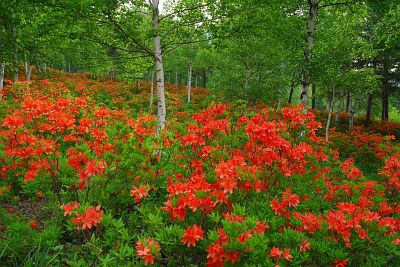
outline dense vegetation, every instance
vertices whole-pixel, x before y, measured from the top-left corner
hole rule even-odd
[[[162,10],[158,0],[147,1],[87,0],[82,1],[32,0],[5,0],[0,4],[0,48],[0,261],[2,266],[387,266],[400,266],[400,203],[399,37],[400,6],[395,0],[377,1],[272,0],[166,1]]]
[[[267,107],[255,113],[242,102],[231,104],[213,104],[205,109],[199,109],[213,101],[205,88],[194,88],[191,106],[185,105],[186,89],[167,84],[167,94],[170,115],[163,138],[155,138],[155,118],[149,111],[150,84],[134,85],[78,74],[72,76],[52,71],[46,79],[35,79],[31,84],[17,83],[7,85],[1,104],[1,209],[1,260],[5,265],[104,265],[133,266],[151,263],[174,266],[238,264],[250,266],[289,265],[352,265],[395,266],[399,264],[399,200],[400,149],[394,137],[367,133],[358,128],[350,134],[332,131],[329,145],[316,134],[321,125],[311,111],[305,115],[300,107],[285,107],[278,111]],[[399,131],[400,124],[392,124],[390,129]]]

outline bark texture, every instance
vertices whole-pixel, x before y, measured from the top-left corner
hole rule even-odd
[[[2,62],[0,66],[0,92],[1,92],[3,88],[4,78],[5,66],[5,62]]]
[[[28,65],[27,68],[26,81],[29,83],[31,79],[32,67],[31,65]]]
[[[154,38],[154,43],[155,49],[154,54],[156,69],[156,74],[157,92],[158,102],[157,109],[158,107],[157,116],[157,127],[156,136],[158,137],[165,128],[166,118],[166,110],[164,82],[164,76],[163,63],[161,43],[161,39],[159,35],[158,31],[160,27],[159,10],[158,6],[160,2],[157,0],[152,0],[153,10],[153,20],[152,18],[153,26],[154,31],[155,29],[156,35]]]
[[[329,132],[331,119],[334,105],[335,97],[335,88],[333,88],[332,95],[329,104],[329,109],[328,118],[325,131],[326,142],[330,141],[329,140]]]
[[[314,37],[316,21],[317,17],[318,7],[319,0],[308,0],[309,7],[309,11],[307,21],[306,45],[304,52],[304,59],[305,61],[303,69],[302,91],[300,97],[301,103],[307,105],[309,97],[308,94],[311,77],[310,62],[311,64],[312,51],[314,43]]]
[[[187,91],[188,95],[187,98],[187,102],[190,103],[191,101],[191,88],[192,72],[192,63],[191,59],[189,63],[188,76]]]
[[[382,109],[381,118],[382,122],[387,121],[388,121],[389,117],[389,94],[388,90],[389,86],[388,82],[385,78],[383,81],[383,85],[381,95],[382,105]]]
[[[292,100],[292,98],[294,90],[295,81],[294,78],[291,82],[290,92],[289,95],[288,104],[291,104]]]

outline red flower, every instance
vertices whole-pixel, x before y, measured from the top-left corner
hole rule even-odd
[[[100,210],[100,206],[96,206],[98,207],[91,207],[87,208],[84,214],[84,219],[83,224],[81,228],[83,230],[92,228],[92,226],[96,226],[97,225],[101,222],[104,211]]]
[[[196,246],[196,243],[198,240],[202,240],[204,237],[204,232],[201,227],[194,224],[193,227],[188,227],[188,229],[183,231],[184,236],[182,240],[182,243],[187,245],[188,247],[192,246]]]
[[[160,248],[159,244],[158,243],[154,238],[149,238],[151,239],[144,238],[143,242],[139,241],[137,241],[136,246],[137,252],[137,256],[143,259],[144,259],[144,264],[147,265],[148,263],[153,264],[154,264],[154,260],[157,255],[159,254]]]
[[[41,191],[37,192],[37,194],[38,198],[42,198],[43,197],[43,193],[44,192]]]
[[[243,233],[237,238],[235,239],[242,243],[246,243],[246,240],[251,237],[252,237],[252,235],[251,230],[246,231],[248,232]]]
[[[49,80],[45,79],[46,80],[40,80],[40,83],[45,86],[49,85],[50,84]]]
[[[143,185],[145,186],[140,185],[139,187],[133,186],[132,185],[132,190],[130,190],[130,195],[135,198],[134,199],[135,203],[139,202],[142,198],[149,196],[148,192],[150,191],[151,187],[148,185]]]
[[[300,252],[302,252],[302,253],[307,251],[311,249],[311,245],[310,244],[307,240],[303,238],[302,241],[301,245],[300,246]]]
[[[260,234],[264,234],[265,230],[269,229],[269,224],[268,226],[265,222],[261,222],[259,221],[256,226],[253,230],[255,230],[253,231]]]
[[[30,225],[30,228],[34,230],[35,229],[36,229],[38,225],[36,221],[31,221],[29,227]]]
[[[223,244],[227,242],[228,242],[229,238],[228,236],[222,228],[220,228],[217,230],[220,236],[218,240],[216,241],[219,243]]]
[[[107,109],[103,108],[99,108],[99,110],[98,108],[94,114],[95,117],[97,118],[101,118],[108,117],[109,115],[109,111]]]
[[[90,207],[86,209],[84,214],[76,213],[76,217],[71,219],[72,222],[76,225],[78,230],[81,230],[90,229],[94,226],[96,226],[101,222],[104,211],[100,210],[100,206],[96,206],[98,207]]]
[[[393,240],[392,243],[393,244],[399,246],[400,244],[400,239],[398,238],[397,238]]]
[[[291,256],[290,253],[290,249],[284,249],[283,256],[283,258],[289,261],[291,261],[293,258],[292,254]]]
[[[223,261],[222,261],[224,253],[224,249],[221,244],[217,243],[213,243],[207,248],[206,252],[208,253],[207,258],[208,260],[207,265],[213,264],[218,266],[222,266],[223,265]]]
[[[270,204],[271,209],[275,212],[276,216],[277,215],[283,214],[286,210],[285,211],[285,207],[284,203],[280,204],[278,200],[272,200]]]
[[[282,253],[281,249],[275,247],[271,247],[273,248],[270,250],[269,256],[273,258],[275,261],[279,259],[282,255]]]
[[[70,203],[64,204],[66,205],[61,205],[60,208],[64,210],[64,216],[68,215],[72,215],[72,211],[73,211],[78,208],[79,208],[80,204],[77,202],[73,202],[72,205]]]
[[[347,265],[348,261],[349,260],[345,260],[337,259],[332,262],[335,266],[336,267],[345,267]]]

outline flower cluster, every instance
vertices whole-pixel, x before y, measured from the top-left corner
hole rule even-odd
[[[358,178],[362,178],[363,174],[362,171],[355,167],[354,166],[354,159],[352,158],[348,158],[350,159],[346,159],[341,165],[342,171],[346,174],[348,178],[353,180]]]
[[[137,252],[137,256],[143,259],[144,260],[144,264],[147,265],[148,263],[153,264],[154,264],[154,258],[160,254],[160,247],[158,243],[154,238],[150,238],[150,239],[145,238],[141,241],[137,241],[136,246]]]
[[[186,247],[195,246],[196,246],[196,242],[203,239],[204,237],[204,232],[202,229],[202,227],[195,224],[191,227],[190,228],[189,226],[187,230],[183,230],[184,238],[183,236],[182,243],[186,245],[188,246]]]
[[[80,203],[76,202],[64,204],[60,208],[64,210],[64,216],[71,215],[75,216],[71,218],[71,222],[75,225],[77,230],[82,230],[91,229],[92,227],[96,227],[102,221],[103,217],[102,217],[104,212],[105,211],[101,210],[100,206],[86,208],[84,212],[82,213],[76,212],[73,214],[73,210],[74,211],[80,207]]]
[[[287,214],[287,212],[286,208],[291,207],[296,207],[300,202],[300,198],[298,195],[294,194],[291,193],[291,189],[286,187],[286,191],[282,193],[282,198],[280,203],[278,200],[272,200],[270,206],[273,211],[274,211],[276,215],[283,215]]]

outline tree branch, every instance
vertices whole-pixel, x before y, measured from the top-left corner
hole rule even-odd
[[[351,6],[349,5],[354,3],[354,1],[348,1],[344,2],[339,2],[327,3],[322,5],[318,7],[318,9],[322,9],[323,8],[332,6],[345,5],[353,12],[354,12]]]

